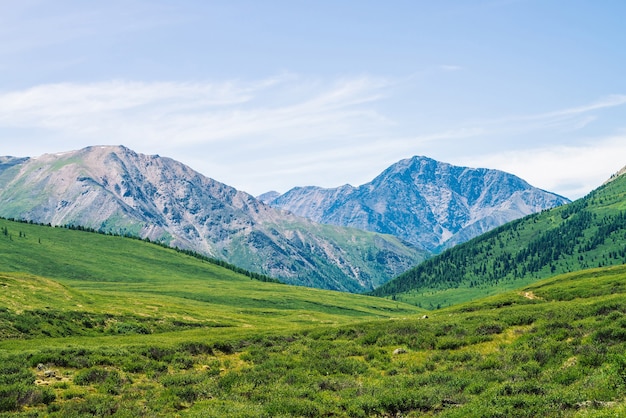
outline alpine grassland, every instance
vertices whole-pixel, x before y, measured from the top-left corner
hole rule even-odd
[[[518,288],[542,279],[565,273],[599,267],[626,264],[626,176],[619,176],[575,202],[513,221],[465,243],[461,244],[425,261],[375,290],[374,295],[388,297],[431,309],[444,307]]]
[[[260,281],[192,256],[139,240],[0,220],[0,416],[23,417],[166,417],[433,417],[609,417],[626,415],[626,266],[603,267],[563,274],[507,292],[430,312],[393,300],[304,288]]]

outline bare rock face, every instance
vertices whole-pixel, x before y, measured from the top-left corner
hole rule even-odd
[[[369,290],[389,280],[425,258],[425,253],[394,237],[334,226],[322,225],[266,205],[252,196],[209,178],[172,159],[140,154],[122,146],[93,146],[81,150],[32,158],[0,157],[0,216],[17,218],[56,225],[78,225],[108,232],[134,235],[212,256],[253,271],[273,276],[294,284],[350,291]]]
[[[616,179],[626,174],[626,166],[625,166],[617,172],[613,174],[610,178],[606,180],[603,184],[607,184]]]
[[[365,230],[394,235],[428,251],[435,252],[470,239],[505,223],[535,212],[568,203],[568,199],[533,187],[518,177],[498,170],[476,169],[455,166],[423,157],[413,157],[394,164],[369,183],[356,188],[348,185],[330,189],[315,187],[295,188],[267,202],[273,206],[284,209],[317,222],[359,228]]]

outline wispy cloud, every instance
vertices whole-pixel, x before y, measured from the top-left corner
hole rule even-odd
[[[616,95],[610,95],[600,99],[584,105],[538,114],[523,116],[519,116],[511,118],[513,120],[542,120],[567,117],[576,116],[597,110],[619,106],[626,104],[626,95],[614,94]]]
[[[136,133],[150,134],[156,140],[167,140],[174,134],[185,142],[207,141],[251,134],[260,134],[288,128],[318,126],[358,118],[384,120],[384,118],[360,106],[381,99],[385,81],[365,77],[312,86],[298,96],[289,94],[291,76],[273,78],[254,83],[231,81],[220,83],[147,83],[120,81],[84,84],[67,83],[38,86],[24,90],[0,94],[0,126],[13,127],[43,128],[70,136],[90,132],[97,126],[103,136],[131,140]],[[267,103],[274,102],[273,107],[262,103],[261,98]]]
[[[457,65],[443,64],[439,66],[439,68],[444,71],[458,71],[462,70],[462,67]]]
[[[607,96],[589,103],[578,106],[535,114],[517,115],[481,121],[476,121],[475,124],[483,127],[486,131],[490,131],[496,133],[516,133],[527,132],[540,129],[552,128],[553,129],[559,128],[569,131],[583,128],[598,119],[595,113],[600,111],[625,105],[626,103],[626,95],[617,94]]]
[[[626,135],[617,135],[604,138],[596,138],[581,144],[548,146],[507,151],[474,156],[465,160],[468,165],[479,167],[497,168],[515,174],[536,186],[559,193],[570,198],[579,198],[600,185],[605,181],[615,172],[626,165]]]
[[[97,144],[123,144],[140,152],[158,153],[178,159],[209,176],[255,194],[273,188],[283,191],[293,186],[311,184],[330,187],[345,183],[358,185],[369,181],[390,164],[418,153],[455,164],[497,168],[516,174],[537,186],[571,197],[577,197],[591,190],[626,162],[626,137],[618,135],[568,141],[570,132],[581,130],[602,117],[602,111],[626,104],[626,95],[613,95],[583,105],[552,111],[465,124],[451,123],[449,128],[440,130],[420,127],[400,118],[382,105],[402,81],[366,76],[328,80],[287,73],[260,80],[184,83],[178,82],[138,82],[121,80],[104,82],[47,84],[16,91],[0,92],[0,135],[12,144],[13,155],[35,156],[39,153],[62,151]],[[561,133],[560,145],[541,145],[541,137]]]
[[[39,148],[49,153],[52,141],[60,142],[57,151],[89,145],[117,143],[126,145],[140,152],[157,152],[183,160],[211,177],[244,188],[247,183],[234,179],[233,172],[249,173],[250,168],[271,157],[275,160],[296,162],[306,156],[315,156],[320,159],[331,153],[342,153],[341,149],[358,150],[364,139],[381,138],[383,130],[393,123],[373,105],[384,98],[391,82],[385,79],[365,76],[332,80],[309,79],[290,74],[283,75],[252,82],[234,80],[215,83],[187,83],[165,82],[151,83],[119,81],[80,84],[66,83],[43,85],[22,90],[0,93],[0,133],[9,140],[24,130],[38,130],[37,135],[29,135],[28,156]]]

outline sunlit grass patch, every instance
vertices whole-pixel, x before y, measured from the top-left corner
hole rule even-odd
[[[489,341],[480,342],[473,345],[461,348],[462,351],[474,351],[484,355],[495,353],[499,351],[504,347],[508,346],[530,330],[532,326],[518,326],[506,328],[503,332],[492,335]]]

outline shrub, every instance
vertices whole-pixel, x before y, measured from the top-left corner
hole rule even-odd
[[[521,312],[517,313],[512,313],[508,315],[503,318],[503,322],[510,326],[525,326],[532,325],[536,319],[534,314]]]
[[[358,360],[347,358],[336,358],[334,357],[328,358],[317,356],[310,359],[309,366],[312,370],[316,370],[319,374],[324,375],[340,374],[351,375],[363,373],[368,369],[366,364]]]
[[[187,370],[192,368],[194,364],[194,362],[193,358],[187,355],[179,353],[177,353],[172,360],[172,365],[178,369]]]
[[[51,388],[43,387],[35,387],[34,385],[20,384],[14,384],[10,386],[5,386],[0,388],[0,412],[8,412],[17,410],[21,407],[27,405],[34,405],[43,404],[48,405],[56,400],[56,394]]]
[[[111,370],[108,374],[105,379],[102,386],[102,391],[109,394],[116,395],[120,393],[120,390],[123,383],[123,380],[119,373],[115,370]]]
[[[206,371],[209,376],[216,376],[220,374],[221,370],[221,364],[219,360],[215,359],[210,362],[205,366],[207,366]]]
[[[480,370],[489,370],[498,369],[502,367],[502,365],[500,361],[496,358],[493,356],[491,356],[486,358],[482,361],[477,364],[477,369]]]
[[[581,379],[584,375],[581,369],[575,366],[571,366],[573,367],[568,367],[560,370],[556,372],[552,380],[556,383],[564,386],[568,386]]]
[[[465,345],[465,341],[462,339],[451,337],[440,337],[437,342],[435,348],[441,350],[446,350],[457,349]]]
[[[94,367],[89,369],[78,371],[74,377],[74,383],[78,385],[85,386],[93,384],[97,384],[104,383],[110,373],[106,369]]]
[[[116,334],[150,334],[152,331],[146,325],[138,323],[126,322],[119,322],[110,328],[110,332]]]
[[[577,348],[576,352],[579,354],[578,359],[578,363],[583,367],[598,367],[604,363],[606,354],[606,350],[601,346],[591,345],[587,344],[581,346]]]
[[[86,394],[86,392],[82,389],[71,389],[63,392],[62,397],[62,398],[67,400],[77,398],[84,398]]]
[[[4,363],[0,363],[0,385],[10,385],[16,383],[23,383],[28,384],[35,380],[35,375],[23,365],[19,359],[5,359]]]
[[[412,388],[408,388],[401,390],[395,387],[390,387],[382,390],[377,396],[377,400],[378,404],[376,410],[383,413],[388,413],[398,415],[405,412],[414,411],[421,411],[425,412],[433,409],[438,402],[435,398],[432,398],[418,389]]]
[[[236,351],[235,350],[234,346],[229,342],[217,342],[213,344],[213,349],[220,351],[225,354],[232,354]]]
[[[185,342],[180,345],[177,351],[181,351],[186,352],[192,355],[206,354],[213,355],[213,350],[212,346],[204,343],[198,342]]]
[[[142,354],[147,357],[154,360],[161,361],[171,361],[175,352],[173,349],[165,348],[163,347],[154,346],[148,347],[142,350]]]
[[[54,365],[58,367],[62,367],[83,368],[92,366],[94,364],[92,358],[93,352],[87,350],[83,348],[72,348],[58,349],[45,349],[29,356],[28,361],[31,367],[35,367],[39,363],[50,365]]]
[[[109,396],[103,395],[94,395],[87,397],[84,401],[78,402],[69,402],[63,403],[58,414],[64,417],[76,417],[89,416],[106,417],[114,415],[119,408],[117,401]]]
[[[595,332],[593,336],[593,340],[600,343],[608,344],[612,345],[618,343],[626,342],[626,329],[616,326],[609,326],[601,329]]]
[[[147,360],[143,357],[137,355],[133,355],[124,360],[122,367],[122,370],[126,372],[132,373],[136,373],[143,372],[147,367],[149,360]]]
[[[18,408],[18,398],[21,392],[21,387],[15,385],[11,387],[4,387],[0,388],[0,412],[4,412],[13,411]]]
[[[488,324],[483,324],[477,327],[476,330],[476,334],[481,335],[485,335],[500,334],[503,330],[503,326],[497,323],[486,323]]]

